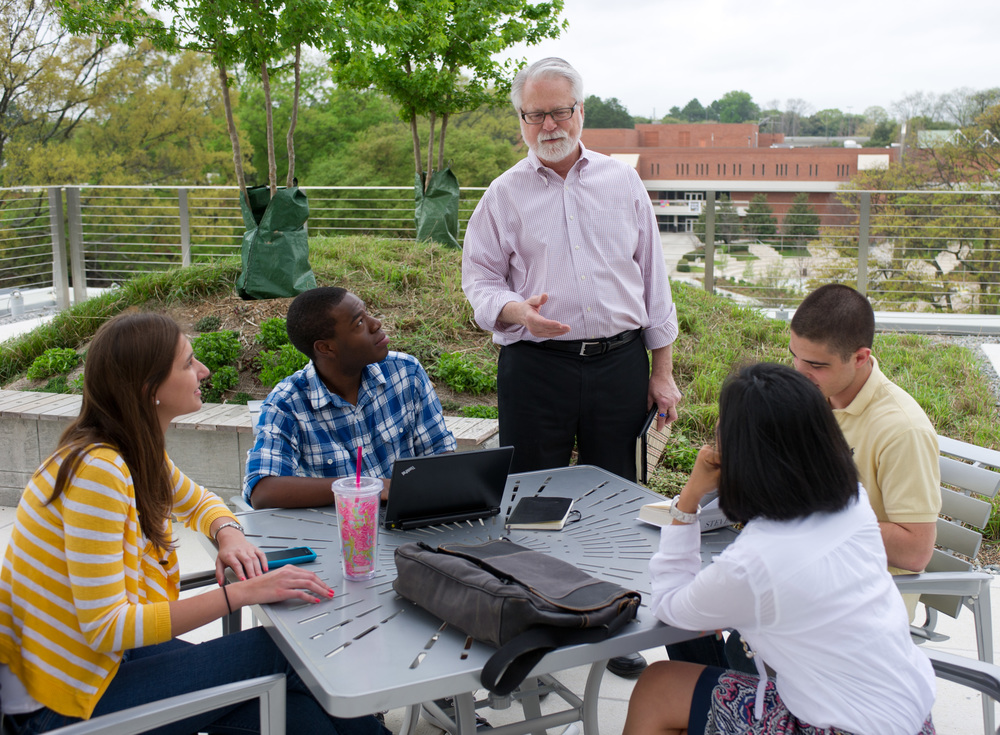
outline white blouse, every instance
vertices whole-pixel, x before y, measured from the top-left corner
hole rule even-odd
[[[776,689],[791,712],[814,727],[836,727],[858,734],[911,735],[918,732],[931,710],[935,696],[935,679],[930,662],[911,640],[905,606],[889,574],[880,529],[863,488],[859,484],[859,498],[837,514],[817,513],[792,521],[753,520],[713,563],[701,570],[699,525],[664,525],[659,550],[649,562],[653,584],[652,609],[658,620],[687,630],[737,629],[755,652],[759,670],[761,659],[776,672]]]

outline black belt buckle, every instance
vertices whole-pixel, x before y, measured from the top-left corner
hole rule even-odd
[[[607,350],[607,345],[606,341],[582,341],[579,356],[588,356],[602,354]],[[588,346],[595,346],[599,348],[596,352],[588,352]]]

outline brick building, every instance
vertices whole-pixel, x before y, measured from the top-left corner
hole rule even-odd
[[[707,191],[728,195],[742,214],[753,195],[764,193],[779,223],[797,193],[808,192],[810,202],[823,221],[831,221],[843,212],[833,193],[860,170],[883,167],[898,159],[897,149],[793,147],[786,145],[782,134],[760,133],[758,124],[637,124],[634,129],[583,129],[582,140],[587,147],[628,162],[635,167],[650,194],[662,230],[690,231],[699,213]]]

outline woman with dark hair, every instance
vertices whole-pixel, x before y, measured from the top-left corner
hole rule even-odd
[[[290,733],[376,735],[387,732],[373,716],[343,721],[327,716],[261,627],[195,645],[175,638],[249,604],[297,600],[319,604],[334,594],[313,572],[290,565],[268,573],[265,555],[246,539],[236,519],[219,498],[186,477],[165,454],[165,434],[173,419],[201,408],[199,384],[210,372],[194,357],[190,343],[173,320],[155,313],[129,313],[112,319],[100,328],[87,353],[82,407],[78,418],[63,432],[57,448],[31,478],[18,505],[15,522],[0,574],[0,692],[5,731],[18,734],[43,732],[77,721],[209,687],[275,673],[287,675],[287,728]],[[179,600],[179,570],[170,517],[216,540],[219,550],[215,566],[219,588]],[[194,716],[155,733],[250,733],[259,731],[259,707],[254,701]],[[227,567],[240,580],[224,586]]]
[[[757,675],[675,661],[656,662],[640,677],[630,699],[625,735],[653,733],[733,733],[926,735],[934,732],[930,715],[935,693],[933,667],[910,639],[905,606],[888,573],[879,526],[857,477],[850,451],[822,394],[804,377],[785,365],[757,364],[743,369],[728,379],[721,392],[716,447],[702,446],[689,480],[674,503],[672,524],[662,528],[660,548],[650,562],[653,613],[663,622],[688,630],[738,629],[757,670]],[[746,525],[736,540],[708,566],[701,569],[697,515],[702,497],[718,488],[720,506],[730,519]],[[776,674],[769,680],[765,664]]]

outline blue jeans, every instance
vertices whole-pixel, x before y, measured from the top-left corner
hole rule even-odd
[[[198,644],[177,640],[127,651],[115,676],[94,710],[94,717],[150,702],[223,684],[283,672],[287,678],[286,716],[287,732],[329,735],[388,735],[388,731],[372,716],[349,719],[334,718],[323,710],[274,644],[264,628],[257,627]],[[256,699],[189,718],[152,731],[158,735],[187,735],[202,731],[222,735],[246,735],[259,732],[259,704]],[[17,735],[34,735],[78,721],[44,708],[19,726]]]

